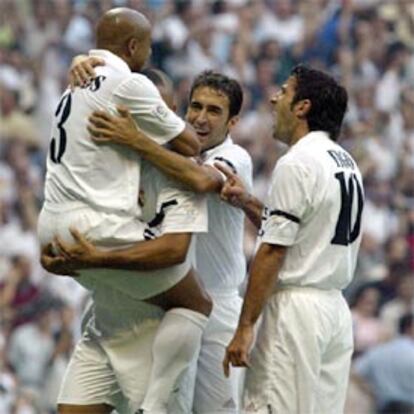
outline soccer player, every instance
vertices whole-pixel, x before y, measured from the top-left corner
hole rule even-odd
[[[138,401],[146,412],[165,412],[168,398],[176,379],[199,349],[201,334],[207,322],[211,304],[199,285],[191,268],[191,257],[187,257],[191,241],[191,232],[205,231],[206,221],[201,200],[192,193],[182,191],[168,183],[161,183],[157,189],[157,214],[149,229],[140,218],[141,210],[137,203],[140,177],[140,158],[132,152],[114,145],[98,146],[88,139],[86,121],[89,113],[95,109],[112,108],[120,102],[130,109],[135,119],[151,138],[162,144],[169,142],[172,148],[193,156],[199,145],[194,131],[190,128],[167,107],[156,88],[147,77],[132,72],[142,68],[150,51],[150,24],[144,16],[130,9],[121,8],[108,11],[97,24],[97,42],[99,49],[90,53],[105,58],[107,65],[99,69],[96,77],[82,88],[64,92],[56,110],[48,161],[44,205],[39,218],[39,235],[42,246],[47,246],[57,234],[64,240],[72,240],[69,229],[74,224],[92,240],[104,249],[130,246],[158,229],[162,233],[161,237],[141,243],[129,262],[128,269],[145,270],[162,269],[150,272],[122,272],[115,270],[117,257],[108,260],[103,269],[81,270],[78,280],[92,291],[94,298],[94,318],[90,319],[91,325],[82,338],[71,360],[60,396],[59,412],[111,412],[111,397],[121,391],[130,399],[131,405],[127,410],[136,411]],[[153,342],[154,360],[150,371],[136,385],[132,381],[139,370],[144,374],[145,366],[129,367],[125,355],[139,351],[144,341],[147,348]],[[161,309],[147,302],[164,303],[167,309],[181,305],[181,309],[172,309],[164,317],[155,337],[136,332],[142,328],[139,322],[148,318],[160,319]],[[182,303],[176,291],[178,287],[188,289],[192,299]],[[147,376],[151,376],[148,386]]]
[[[90,119],[92,123],[89,129],[97,142],[110,140],[130,147],[163,172],[196,192],[207,193],[209,225],[209,233],[197,235],[196,254],[197,271],[207,291],[213,299],[214,305],[210,320],[202,339],[202,344],[198,362],[194,402],[194,413],[240,413],[239,392],[241,388],[242,371],[234,369],[228,379],[222,375],[222,361],[227,343],[234,333],[241,307],[241,299],[237,290],[245,277],[245,258],[243,252],[244,215],[241,211],[221,201],[219,195],[225,176],[215,167],[215,163],[229,166],[248,188],[251,188],[252,176],[252,167],[251,158],[245,150],[232,142],[229,133],[237,121],[242,102],[242,90],[237,81],[215,72],[207,71],[197,76],[192,85],[186,119],[195,129],[202,143],[201,163],[196,163],[189,159],[158,145],[154,145],[142,131],[137,130],[129,113],[122,109],[120,118],[104,112],[95,113]]]
[[[265,205],[245,191],[241,182],[231,171],[224,170],[228,177],[222,193],[225,199],[242,208],[257,226],[261,223],[259,247],[252,262],[247,290],[237,330],[227,349],[224,367],[227,374],[232,366],[247,366],[244,402],[246,413],[338,413],[343,412],[353,346],[352,323],[349,308],[341,292],[352,279],[360,241],[360,227],[364,196],[360,171],[351,156],[336,143],[347,106],[347,92],[337,82],[323,72],[298,65],[272,101],[275,119],[273,137],[289,145],[289,151],[278,162],[273,172],[267,200]],[[250,358],[249,353],[254,341],[254,326],[262,313],[262,320]]]

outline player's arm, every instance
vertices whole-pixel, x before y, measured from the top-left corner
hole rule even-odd
[[[279,270],[283,262],[287,248],[283,246],[265,243],[262,243],[259,248],[253,260],[250,275],[237,330],[232,340],[226,350],[226,355],[223,364],[226,377],[229,373],[229,365],[238,366],[247,366],[249,352],[253,343],[254,333],[254,326],[262,311],[263,307],[267,300],[271,295],[277,283]]]
[[[168,233],[156,239],[139,242],[128,248],[108,251],[99,249],[77,231],[72,228],[71,232],[74,239],[74,244],[69,244],[64,242],[60,239],[56,237],[55,242],[58,248],[59,254],[54,256],[49,249],[45,248],[42,252],[42,264],[45,269],[52,273],[60,274],[61,269],[65,266],[72,269],[103,268],[112,268],[130,270],[153,270],[172,266],[181,263],[185,261],[191,238],[191,233]]]
[[[221,189],[220,195],[222,199],[235,207],[242,209],[253,224],[259,229],[261,226],[262,213],[264,206],[260,200],[249,193],[240,177],[233,172],[227,167],[217,163],[214,165],[225,175],[226,179]]]
[[[105,64],[104,60],[99,58],[82,55],[78,55],[73,58],[69,72],[69,81],[71,89],[75,88],[77,86],[81,86],[91,81],[96,75],[94,68],[97,66],[101,66]],[[190,125],[186,124],[186,125],[182,132],[169,142],[172,150],[185,156],[197,156],[200,154],[201,146],[198,138],[194,130]]]
[[[105,112],[97,111],[89,118],[90,123],[88,129],[95,142],[105,142],[109,141],[128,146],[139,153],[143,157],[153,164],[165,174],[182,183],[192,191],[202,193],[220,191],[224,180],[221,174],[214,167],[200,165],[192,160],[182,156],[156,143],[143,133],[136,125],[128,110],[124,108],[118,108],[119,116],[113,116]],[[176,137],[171,143],[176,145]]]

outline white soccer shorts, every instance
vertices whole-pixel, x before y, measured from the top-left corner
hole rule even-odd
[[[350,368],[351,357],[353,349],[352,322],[349,307],[339,290],[325,290],[303,287],[281,289],[269,299],[264,309],[262,323],[259,329],[256,343],[252,351],[250,363],[251,367],[247,370],[244,397],[244,407],[246,414],[255,413],[277,413],[330,414],[343,412]]]

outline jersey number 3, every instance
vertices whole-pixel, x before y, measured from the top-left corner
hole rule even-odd
[[[334,175],[339,182],[341,191],[341,206],[335,231],[335,234],[331,241],[332,244],[345,246],[356,240],[360,233],[361,227],[361,218],[363,207],[363,193],[362,188],[355,174],[351,174],[346,181],[345,173],[341,172]],[[355,193],[357,197],[356,214],[354,223],[352,219],[352,212]]]
[[[56,110],[55,115],[58,119],[57,125],[57,129],[59,134],[58,138],[53,137],[50,144],[50,154],[51,160],[55,163],[60,163],[66,148],[67,136],[66,131],[64,125],[68,118],[70,114],[71,108],[72,97],[70,92],[69,92],[63,96],[58,105]]]

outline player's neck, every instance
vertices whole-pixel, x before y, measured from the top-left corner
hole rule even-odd
[[[304,137],[310,132],[308,127],[307,124],[301,123],[300,123],[295,130],[292,135],[289,144],[289,146],[293,146],[295,144],[301,139]]]

